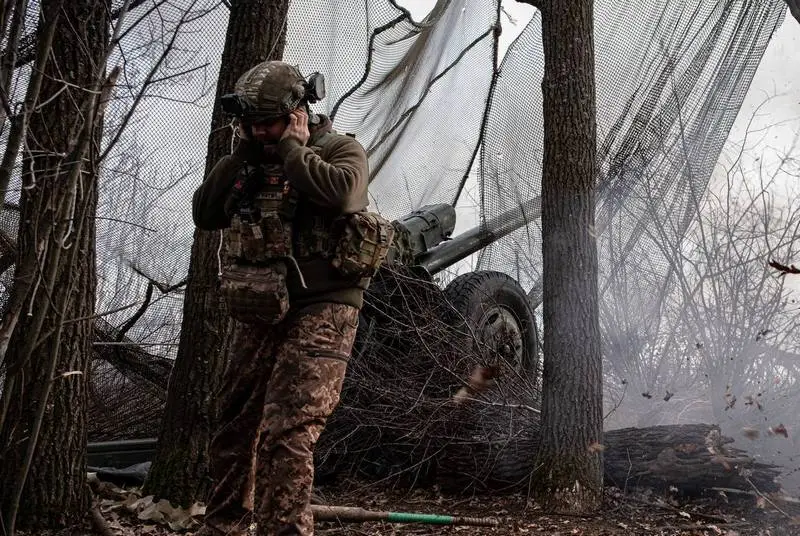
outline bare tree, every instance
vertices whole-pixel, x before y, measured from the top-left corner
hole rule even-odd
[[[593,0],[572,0],[565,2],[543,0],[529,3],[539,8],[542,15],[542,33],[545,66],[543,83],[544,145],[542,204],[544,362],[541,440],[536,457],[534,492],[537,501],[549,512],[584,513],[598,509],[602,499],[602,464],[600,444],[602,440],[602,364],[598,316],[597,253],[593,230],[595,214],[596,138],[593,23]]]
[[[170,380],[168,397],[156,455],[145,485],[145,492],[169,499],[178,504],[187,505],[198,499],[203,499],[208,488],[208,447],[216,417],[216,402],[214,397],[227,360],[226,352],[229,346],[230,320],[219,296],[218,263],[219,233],[197,230],[194,235],[184,307],[183,321],[177,358]],[[238,77],[256,63],[269,59],[281,59],[284,47],[288,0],[273,1],[259,0],[255,1],[233,0],[230,4],[230,15],[217,88],[217,97],[230,91]],[[217,99],[214,107],[206,163],[206,173],[230,149],[230,131]]]
[[[5,379],[0,417],[0,447],[3,453],[0,487],[11,492],[2,495],[2,519],[6,533],[13,534],[17,525],[24,528],[56,527],[81,520],[87,509],[85,461],[85,400],[94,307],[94,216],[97,199],[97,160],[104,103],[113,80],[105,84],[105,63],[109,33],[109,4],[102,0],[63,1],[42,0],[41,32],[53,31],[60,46],[45,50],[34,68],[41,76],[42,99],[22,113],[30,115],[24,167],[13,306],[3,319],[3,333],[10,342],[5,358]],[[53,17],[63,17],[63,23],[51,28]],[[37,76],[32,76],[31,84],[37,84]]]
[[[11,125],[0,182],[6,189],[21,147],[23,155],[17,242],[3,239],[2,254],[6,262],[10,252],[16,252],[14,285],[0,325],[0,359],[4,383],[0,409],[0,483],[5,491],[0,499],[4,532],[13,533],[16,527],[39,529],[74,524],[87,513],[86,462],[85,456],[88,376],[95,327],[99,320],[95,310],[95,245],[99,176],[110,174],[109,157],[133,121],[137,107],[146,99],[158,95],[153,89],[166,86],[191,73],[182,63],[172,67],[167,60],[175,54],[183,27],[214,9],[218,3],[190,0],[180,3],[153,0],[126,20],[129,8],[146,3],[142,0],[127,0],[114,12],[108,0],[49,1],[34,7],[42,13],[38,31],[30,34],[18,56],[26,57],[31,49],[38,50],[23,107],[8,118]],[[150,301],[146,295],[138,310],[119,327],[118,339],[139,320]],[[169,294],[181,284],[160,286],[150,280],[146,286]],[[105,75],[106,63],[118,57],[124,66]],[[109,41],[110,21],[116,21],[114,34]],[[17,78],[24,80],[23,69],[16,69]]]

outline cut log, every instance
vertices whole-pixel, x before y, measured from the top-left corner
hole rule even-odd
[[[644,428],[628,428],[605,432],[605,476],[607,485],[613,485],[622,489],[638,486],[662,488],[673,487],[685,494],[697,494],[714,487],[722,487],[749,490],[754,486],[761,491],[776,491],[780,488],[774,479],[781,473],[775,466],[757,462],[744,451],[731,446],[733,439],[722,436],[718,427],[705,424],[690,424]]]
[[[692,424],[615,430],[604,433],[604,471],[605,485],[629,490],[638,486],[660,490],[672,489],[683,495],[697,495],[715,487],[772,492],[780,489],[775,479],[780,473],[779,468],[756,461],[744,452],[729,445],[733,440],[721,436],[717,426],[705,424]],[[537,439],[520,434],[516,438],[510,437],[488,441],[458,441],[445,446],[439,460],[438,483],[450,492],[459,492],[467,490],[484,491],[524,491],[528,487],[533,470],[533,459],[537,446]]]

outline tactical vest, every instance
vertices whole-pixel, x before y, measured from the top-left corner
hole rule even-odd
[[[235,183],[234,190],[240,189],[238,204],[231,219],[231,226],[224,231],[227,258],[233,262],[260,263],[279,258],[290,259],[303,258],[315,255],[325,255],[330,247],[330,232],[335,216],[315,211],[302,211],[308,212],[298,226],[294,224],[299,204],[307,206],[307,202],[298,191],[292,188],[285,176],[282,163],[244,170],[244,176]],[[324,133],[311,149],[318,155],[325,142],[331,139],[333,133]],[[257,182],[256,186],[245,184],[248,180]]]
[[[290,268],[298,266],[295,260],[318,256],[330,259],[333,266],[344,275],[372,276],[385,258],[394,236],[394,226],[378,214],[365,211],[344,216],[339,213],[315,206],[290,185],[284,174],[282,164],[257,168],[250,168],[234,188],[241,190],[239,206],[233,215],[230,228],[225,230],[226,257],[232,262],[257,264],[280,259],[289,260]],[[329,132],[322,135],[310,148],[318,155],[326,143],[332,140],[336,134]],[[255,189],[250,181],[257,181]],[[247,193],[248,187],[253,193]]]
[[[285,318],[290,306],[286,281],[288,270],[296,270],[301,286],[306,284],[297,260],[317,256],[328,259],[342,275],[358,278],[371,277],[386,257],[394,235],[393,225],[379,215],[365,211],[344,215],[315,206],[291,186],[284,173],[282,164],[255,166],[246,164],[240,172],[226,206],[226,213],[233,212],[230,227],[224,231],[225,261],[221,278],[221,292],[228,305],[229,314],[240,321],[253,324],[273,325]],[[312,148],[318,155],[326,141],[332,139],[333,133],[325,133]]]

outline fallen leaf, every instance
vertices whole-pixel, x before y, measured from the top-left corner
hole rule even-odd
[[[197,502],[190,506],[188,512],[187,512],[189,516],[194,517],[204,515],[206,511],[206,507],[203,503]]]
[[[788,439],[788,432],[786,428],[783,423],[780,423],[777,427],[771,428],[769,430],[771,434],[777,435],[781,435]]]
[[[136,512],[138,509],[147,507],[152,503],[153,495],[142,498],[139,497],[134,494],[130,494],[127,498],[123,503],[124,507],[131,512]]]
[[[743,427],[741,431],[743,435],[747,438],[751,440],[754,440],[758,438],[760,434],[758,430],[758,429],[753,428],[749,427]]]
[[[148,505],[137,514],[138,519],[159,522],[165,521],[165,517],[163,513],[159,510],[159,503],[153,503],[152,502]]]

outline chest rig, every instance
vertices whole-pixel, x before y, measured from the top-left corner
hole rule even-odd
[[[245,164],[240,170],[224,211],[231,216],[231,226],[224,231],[225,265],[221,281],[223,294],[227,301],[231,315],[243,322],[273,324],[283,319],[290,305],[286,281],[287,270],[296,270],[301,286],[307,287],[296,259],[320,257],[328,260],[341,275],[357,279],[372,276],[385,258],[394,236],[393,225],[379,215],[365,211],[344,215],[315,205],[289,185],[281,162],[256,165]],[[311,148],[318,154],[328,134],[323,136]]]
[[[247,324],[271,325],[280,322],[286,315],[290,307],[288,290],[286,282],[288,263],[293,264],[299,275],[301,284],[306,285],[294,257],[292,242],[292,221],[298,197],[291,189],[283,173],[282,165],[275,163],[256,166],[247,163],[240,170],[225,206],[225,212],[231,216],[231,226],[223,231],[225,250],[225,263],[221,279],[221,292],[232,317]]]
[[[230,262],[258,264],[280,260],[285,261],[297,271],[301,284],[305,286],[303,275],[300,271],[296,260],[316,256],[328,257],[331,247],[331,230],[338,215],[314,205],[291,186],[284,174],[283,163],[275,162],[255,166],[246,163],[235,183],[226,212],[231,215],[231,225],[225,232],[226,255]],[[318,144],[312,148],[318,153],[320,148]]]
[[[224,231],[227,257],[234,262],[262,263],[267,261],[294,256],[292,241],[293,229],[293,222],[299,195],[290,186],[284,175],[282,165],[274,164],[255,166],[246,164],[237,178],[230,197],[228,210],[231,215],[231,226]]]

